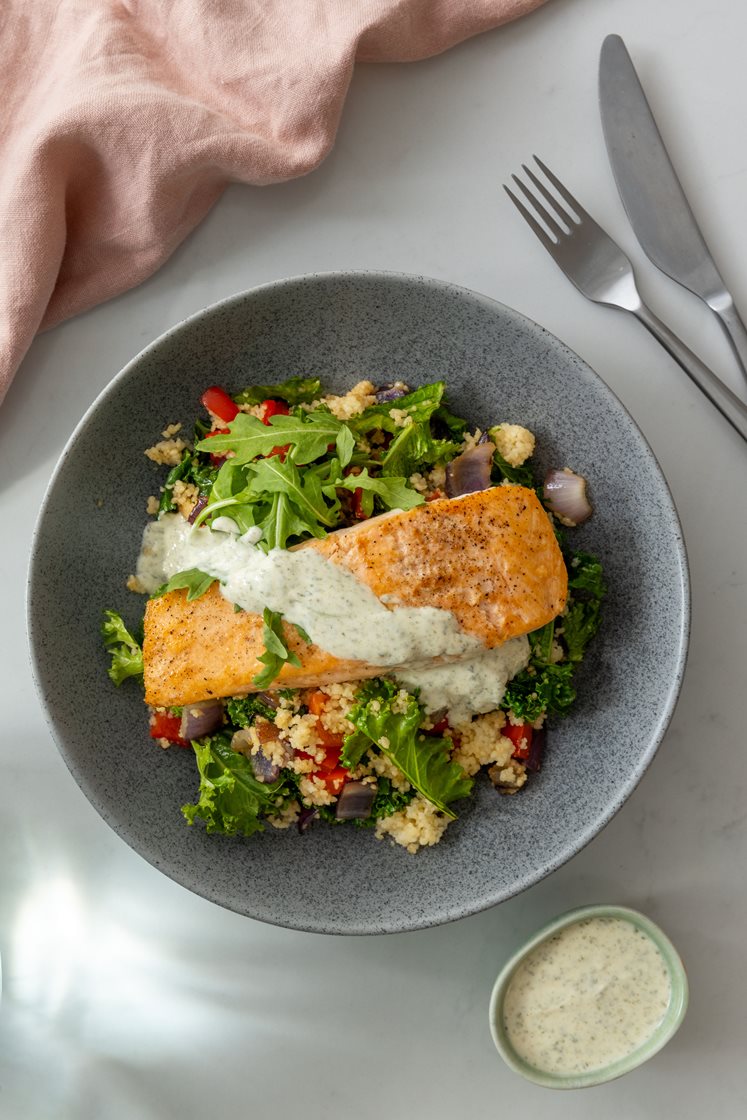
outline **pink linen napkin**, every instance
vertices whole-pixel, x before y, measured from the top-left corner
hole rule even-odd
[[[302,175],[316,167],[331,149],[355,61],[412,61],[431,56],[471,36],[529,12],[545,0],[5,0],[0,10],[0,155],[0,401],[35,333],[140,283],[160,266],[207,212],[230,180],[265,185]]]

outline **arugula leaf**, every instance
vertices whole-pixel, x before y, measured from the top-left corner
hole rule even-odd
[[[337,484],[341,487],[354,492],[357,488],[371,492],[376,495],[387,509],[397,509],[408,510],[424,503],[424,497],[417,491],[408,485],[407,480],[403,477],[371,478],[366,467],[365,468],[360,474],[347,476]]]
[[[493,463],[502,477],[508,481],[532,489],[537,488],[531,466],[527,463],[517,467],[512,466],[499,452],[496,446],[493,457]],[[501,428],[500,424],[489,429],[488,434],[495,444],[494,433]]]
[[[259,696],[253,694],[242,697],[233,697],[225,700],[225,710],[231,723],[235,726],[241,728],[250,726],[258,715],[272,721],[275,715],[275,709]]]
[[[412,473],[422,467],[448,462],[459,453],[461,444],[450,440],[435,439],[432,435],[429,422],[411,424],[400,430],[391,443],[382,461],[382,475],[410,477]]]
[[[293,377],[281,383],[263,386],[250,386],[236,394],[233,398],[237,404],[259,404],[268,399],[282,400],[291,405],[302,403],[310,403],[318,399],[322,393],[320,378]]]
[[[335,444],[343,425],[327,410],[319,410],[298,416],[274,415],[267,426],[255,417],[241,412],[228,426],[228,433],[217,435],[197,443],[197,450],[208,451],[219,454],[233,452],[237,463],[242,464],[271,453],[275,447],[290,444],[294,447],[293,459],[300,466],[323,456],[330,444]],[[343,437],[343,450],[349,446],[349,438]]]
[[[208,833],[221,833],[229,836],[241,834],[247,837],[264,829],[260,818],[275,809],[276,801],[286,779],[282,776],[272,783],[260,783],[255,777],[249,760],[243,755],[233,751],[230,746],[230,736],[221,733],[192,743],[201,779],[197,803],[183,805],[181,810],[190,826],[198,818],[204,822]]]
[[[414,423],[427,423],[440,404],[444,393],[445,382],[439,381],[423,386],[394,401],[371,405],[358,415],[351,418],[348,423],[357,436],[375,429],[381,429],[395,434],[400,430],[400,426],[391,415],[391,410],[406,411]]]
[[[362,825],[373,825],[377,820],[387,817],[404,808],[412,800],[415,795],[414,789],[403,792],[396,789],[389,778],[383,777],[377,777],[377,792],[371,807],[370,817],[358,823]]]
[[[347,718],[392,761],[414,787],[444,813],[452,818],[456,815],[447,807],[449,803],[467,796],[472,791],[473,781],[465,775],[461,767],[450,759],[451,741],[434,736],[427,736],[418,730],[423,717],[423,709],[412,695],[408,695],[403,711],[398,710],[402,707],[398,699],[397,712],[392,709],[393,700],[399,697],[400,689],[392,682],[382,678],[364,683]],[[347,757],[359,747],[359,743],[348,745],[348,736],[344,745]]]
[[[174,574],[171,578],[152,593],[151,598],[158,598],[176,589],[188,589],[187,600],[192,601],[202,596],[215,581],[215,578],[197,569],[193,568]]]
[[[266,493],[284,493],[291,501],[302,518],[308,521],[308,529],[316,536],[325,535],[318,532],[318,523],[331,528],[336,522],[336,511],[327,506],[322,495],[322,489],[317,476],[304,472],[303,477],[294,463],[288,458],[284,463],[277,455],[252,464],[253,475],[249,484],[249,490],[257,496]]]
[[[105,610],[101,629],[104,645],[111,657],[111,664],[108,670],[108,674],[115,685],[119,686],[124,680],[131,676],[140,676],[143,672],[143,660],[142,649],[126,628],[120,614],[111,610]]]
[[[282,614],[265,608],[263,615],[263,641],[265,648],[265,653],[257,659],[265,665],[265,669],[255,676],[252,683],[259,689],[266,689],[279,674],[284,664],[288,663],[299,668],[301,662],[297,655],[287,648],[282,628]]]

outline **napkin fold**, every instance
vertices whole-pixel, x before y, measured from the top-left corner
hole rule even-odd
[[[321,163],[332,145],[355,62],[405,62],[432,56],[463,40],[533,10],[545,0],[5,0],[0,10],[0,89],[3,101],[0,137],[0,401],[36,332],[128,289],[151,275],[209,210],[229,181],[270,184],[307,173]]]

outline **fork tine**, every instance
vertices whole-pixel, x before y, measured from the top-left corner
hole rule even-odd
[[[569,228],[574,225],[578,224],[573,217],[558,201],[549,191],[545,185],[528,165],[522,164],[522,169],[534,185],[553,208],[555,212],[566,224]]]
[[[513,173],[511,177],[533,207],[537,214],[541,217],[555,237],[558,242],[566,236],[565,231],[562,229],[553,216],[532,193],[526,185]]]
[[[536,220],[530,212],[512,191],[503,183],[503,188],[520,213],[547,250],[551,252],[555,249],[555,244],[543,228]]]
[[[579,219],[583,219],[593,221],[588,213],[547,166],[534,153],[533,157],[540,169],[551,183],[564,200],[575,212]]]

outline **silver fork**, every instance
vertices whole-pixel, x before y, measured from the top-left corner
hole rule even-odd
[[[593,301],[630,312],[646,327],[743,438],[747,441],[747,406],[644,303],[638,291],[631,262],[622,250],[593,219],[542,161],[535,154],[534,161],[569,209],[564,207],[531,168],[522,164],[523,171],[535,188],[536,194],[516,175],[512,175],[513,182],[546,225],[547,231],[513,191],[504,184],[504,189],[530,227],[564,273],[585,296]]]

